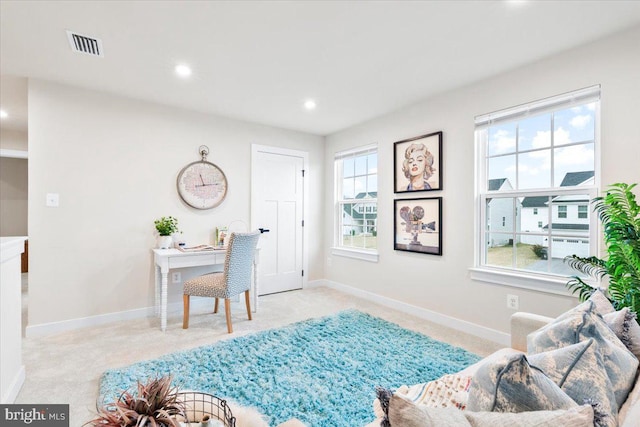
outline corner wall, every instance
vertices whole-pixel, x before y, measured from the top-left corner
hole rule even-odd
[[[468,269],[474,266],[474,117],[483,114],[597,84],[602,86],[601,118],[602,138],[602,187],[614,182],[640,182],[640,141],[638,137],[638,113],[636,105],[640,97],[640,27],[462,88],[432,97],[412,106],[327,137],[325,156],[325,177],[333,177],[333,156],[337,151],[378,142],[378,223],[379,263],[372,263],[331,255],[330,247],[333,234],[333,181],[328,181],[325,190],[325,279],[331,283],[337,283],[409,305],[498,331],[508,332],[510,315],[514,312],[506,308],[506,294],[519,295],[520,310],[555,316],[576,304],[576,298],[471,281]],[[393,201],[396,197],[393,192],[393,142],[436,131],[443,131],[443,191],[416,194],[417,198],[443,196],[443,257],[393,251]]]
[[[136,310],[142,313],[154,305],[154,269],[151,249],[156,245],[154,220],[162,216],[177,217],[185,240],[192,244],[212,242],[214,227],[239,219],[250,225],[251,143],[306,151],[310,153],[308,226],[318,228],[322,222],[320,205],[324,191],[322,181],[324,150],[322,137],[243,122],[66,86],[39,80],[29,80],[29,213],[30,264],[29,285],[29,327]],[[200,211],[188,207],[181,202],[176,190],[176,177],[183,166],[199,159],[198,148],[201,144],[210,147],[209,159],[224,171],[229,183],[227,199],[215,209]],[[308,245],[311,280],[322,277],[322,239],[313,239]],[[169,304],[181,301],[181,287],[169,284]],[[56,208],[45,206],[46,193],[59,193],[60,206]]]

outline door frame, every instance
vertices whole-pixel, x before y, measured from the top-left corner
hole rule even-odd
[[[299,157],[303,159],[303,168],[305,172],[303,183],[302,218],[305,222],[302,235],[302,268],[305,273],[302,279],[302,289],[307,289],[309,272],[308,267],[308,248],[307,246],[309,225],[307,219],[309,186],[309,152],[257,144],[251,144],[251,207],[250,214],[251,229],[256,229],[261,225],[257,223],[257,205],[256,201],[257,197],[256,191],[257,185],[257,178],[255,173],[256,167],[257,154],[260,153],[283,155],[295,157]]]

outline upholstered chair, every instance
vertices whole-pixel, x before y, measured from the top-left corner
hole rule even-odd
[[[229,334],[233,332],[231,316],[230,298],[240,294],[244,292],[247,312],[249,320],[252,320],[250,301],[250,293],[252,270],[256,247],[261,231],[246,233],[231,233],[228,244],[223,272],[219,272],[203,275],[185,282],[183,299],[184,305],[183,328],[187,329],[189,325],[190,296],[209,297],[215,298],[214,313],[218,313],[218,305],[220,297],[225,300],[225,306],[226,320]]]

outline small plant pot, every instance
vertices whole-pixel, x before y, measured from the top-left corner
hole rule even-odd
[[[171,236],[159,236],[157,241],[157,245],[158,249],[168,249],[173,247],[173,237]]]

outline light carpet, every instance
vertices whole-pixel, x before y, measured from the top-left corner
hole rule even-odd
[[[273,426],[294,417],[311,426],[363,426],[374,419],[372,404],[375,397],[375,386],[395,388],[401,385],[427,382],[446,374],[456,372],[479,360],[477,355],[356,310],[347,310],[334,315],[295,323],[284,327],[218,342],[212,345],[169,354],[158,359],[140,362],[123,368],[105,371],[101,379],[100,394],[106,403],[112,401],[124,390],[134,388],[138,380],[172,374],[176,385],[183,389],[197,390],[228,398],[240,404],[257,408]]]

